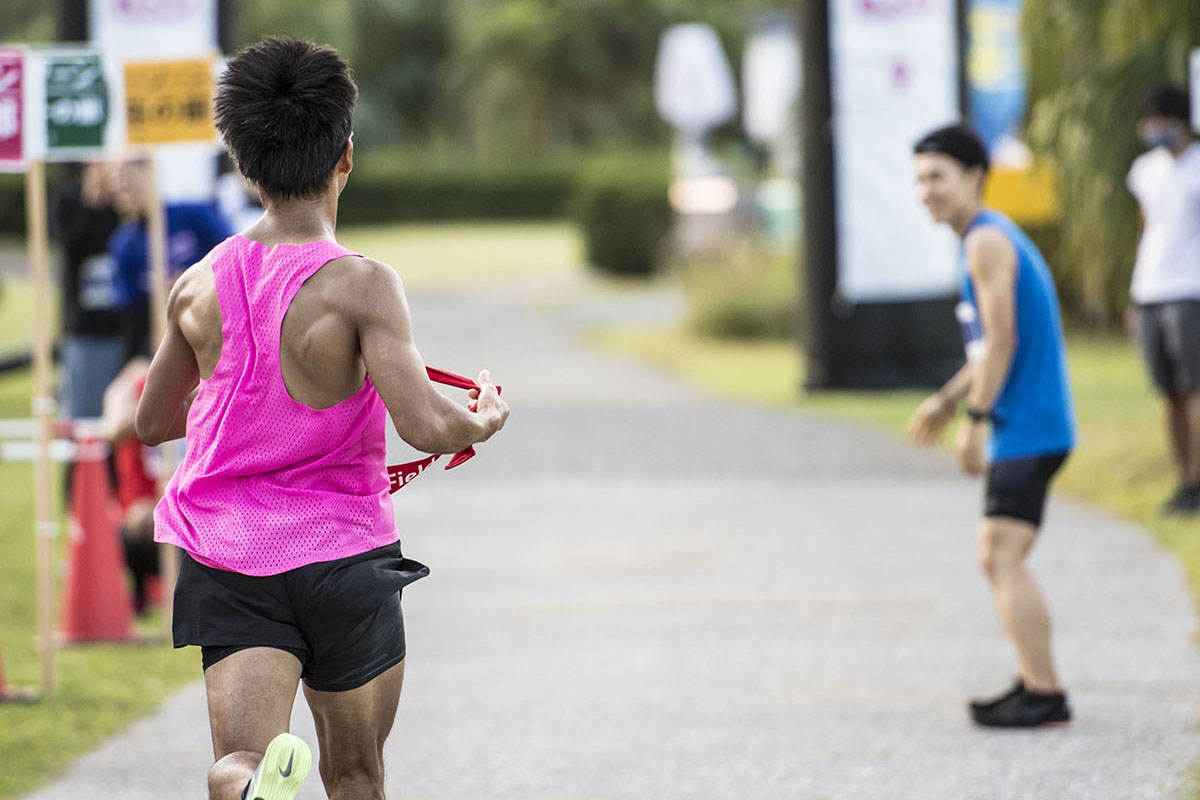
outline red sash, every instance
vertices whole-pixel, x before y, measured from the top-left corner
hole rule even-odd
[[[390,492],[394,493],[405,486],[440,458],[442,454],[434,454],[418,460],[401,464],[388,466],[387,471],[390,483]],[[427,366],[426,369],[429,379],[435,382],[466,390],[481,388],[473,381],[450,372]],[[453,455],[444,469],[448,470],[458,466],[475,456],[474,448],[470,447]],[[472,404],[468,410],[476,411],[476,404]],[[502,387],[496,386],[498,394]]]

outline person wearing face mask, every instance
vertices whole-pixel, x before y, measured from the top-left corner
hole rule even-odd
[[[1143,226],[1131,284],[1135,335],[1154,384],[1164,399],[1167,413],[1168,438],[1178,473],[1178,487],[1161,508],[1166,515],[1192,515],[1200,511],[1200,145],[1194,142],[1190,125],[1189,95],[1177,87],[1164,85],[1154,88],[1143,101],[1136,132],[1149,150],[1134,161],[1128,175],[1128,187],[1140,205]]]

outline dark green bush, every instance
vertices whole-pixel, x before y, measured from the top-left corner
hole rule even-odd
[[[378,160],[356,166],[353,177],[339,204],[339,222],[346,224],[373,224],[408,221],[483,219],[499,220],[563,218],[566,214],[575,169],[573,165],[561,162],[486,166],[432,162],[423,164],[416,161],[384,163]],[[24,236],[24,176],[19,174],[0,174],[0,235]],[[49,182],[50,190],[54,187],[53,177]]]
[[[0,235],[24,237],[25,233],[25,215],[24,174],[0,174]]]
[[[496,166],[424,164],[389,164],[381,168],[356,168],[354,176],[339,203],[339,221],[353,224],[364,224],[412,221],[478,219],[550,219],[564,216],[572,184],[572,170],[560,164]]]
[[[667,196],[669,185],[669,159],[666,155],[648,154],[639,156],[606,157],[587,164],[577,175],[571,211],[583,234],[588,262],[597,269],[608,274],[645,276],[651,274],[662,259],[664,242],[671,226],[672,215]]]

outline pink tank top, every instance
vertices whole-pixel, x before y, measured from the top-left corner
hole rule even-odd
[[[285,386],[280,366],[280,334],[283,318],[300,286],[327,262],[353,253],[335,243],[325,241],[270,247],[236,235],[216,247],[211,261],[222,318],[223,348],[213,376],[202,382],[187,419],[187,452],[155,510],[155,539],[182,547],[199,562],[212,567],[257,576],[276,574],[312,563],[356,555],[398,540],[385,465],[385,407],[368,376],[357,393],[328,409],[316,410],[291,398]]]

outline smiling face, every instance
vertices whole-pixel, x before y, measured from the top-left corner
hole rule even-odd
[[[983,170],[979,167],[968,168],[952,157],[939,153],[918,153],[914,158],[919,198],[935,222],[949,224],[957,229],[966,225],[979,208],[983,177]]]

